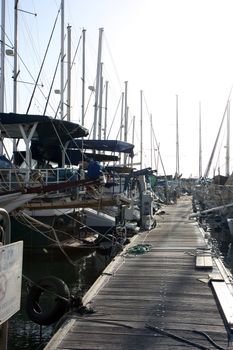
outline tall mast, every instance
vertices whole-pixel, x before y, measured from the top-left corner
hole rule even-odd
[[[140,169],[142,169],[142,165],[143,161],[142,160],[143,156],[142,158],[143,150],[143,122],[142,124],[143,114],[142,99],[142,95],[143,93],[141,89],[140,94]]]
[[[85,45],[86,31],[87,30],[83,29],[82,34],[82,40],[83,38],[82,44],[83,42],[82,51],[82,126],[84,126],[85,110]]]
[[[61,86],[60,91],[61,95],[60,104],[60,118],[63,119],[64,117],[64,0],[61,0],[61,73],[60,82]]]
[[[98,53],[97,61],[96,80],[95,96],[94,113],[94,120],[93,135],[93,139],[96,139],[97,125],[97,120],[98,106],[99,96],[100,78],[100,70],[102,51],[102,44],[103,28],[99,28],[99,34]]]
[[[134,146],[134,142],[135,130],[135,116],[133,116],[133,122],[132,137],[132,143]],[[131,167],[133,167],[133,156],[131,159]]]
[[[5,82],[5,0],[2,0],[1,9],[1,67],[0,88],[0,112],[4,112],[4,102]],[[0,347],[7,350],[8,334],[8,321],[6,321],[2,326],[0,341]],[[0,143],[0,154],[4,153],[3,152],[3,146],[1,141]],[[9,243],[11,242],[7,242],[5,243]]]
[[[68,25],[67,30],[67,120],[70,121],[71,117],[71,27],[72,26]]]
[[[122,133],[123,135],[124,121],[124,92],[122,92],[121,97],[121,113],[120,128],[120,141],[124,140],[123,139],[123,137]],[[122,155],[120,151],[119,153],[120,162],[121,164],[122,159]]]
[[[176,177],[180,176],[179,175],[180,170],[179,169],[179,138],[178,121],[178,95],[176,95]]]
[[[124,141],[127,142],[128,125],[128,104],[127,106],[128,102],[127,100],[128,90],[128,83],[129,82],[125,81],[125,99],[124,103],[125,101],[124,108],[125,117],[124,124]],[[126,165],[126,152],[124,155],[124,165]]]
[[[4,102],[5,84],[5,0],[2,0],[1,7],[1,73],[0,92],[0,112],[4,112]]]
[[[121,97],[121,115],[120,130],[120,139],[122,142],[122,134],[124,123],[123,119],[124,121],[124,92],[122,92]]]
[[[152,114],[150,114],[150,130],[151,128],[150,132],[151,130],[150,134],[151,150],[151,169],[153,169],[153,133],[152,129],[153,131],[152,122]]]
[[[15,20],[14,29],[14,62],[13,81],[13,112],[16,113],[17,113],[17,87],[18,67],[18,0],[15,0],[14,15],[14,22]],[[15,138],[13,141],[13,151],[16,151],[17,149],[17,144]]]
[[[202,128],[201,130],[202,125],[201,116],[202,118],[201,113],[201,102],[199,102],[199,178],[203,177],[202,176]]]
[[[108,103],[108,86],[109,82],[107,81],[106,80],[105,87],[105,110],[104,125],[104,139],[106,139],[107,127],[107,119]]]
[[[4,112],[5,108],[4,104],[5,88],[5,0],[2,0],[2,4],[1,9],[2,13],[1,18],[1,72],[0,91],[0,112]],[[4,142],[0,141],[0,154],[3,154],[3,143]]]
[[[226,153],[226,176],[229,176],[230,174],[230,164],[229,166],[230,160],[230,102],[228,99],[227,110],[227,136]]]
[[[101,63],[100,66],[100,85],[99,102],[99,112],[98,129],[98,137],[99,141],[101,139],[102,129],[102,105],[103,89],[103,63]]]

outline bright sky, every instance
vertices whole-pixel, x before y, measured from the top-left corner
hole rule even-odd
[[[143,90],[143,166],[151,166],[151,134],[150,115],[152,115],[154,133],[159,144],[162,158],[166,174],[174,174],[176,170],[176,94],[179,100],[179,127],[180,173],[187,177],[199,175],[199,101],[202,107],[202,168],[204,173],[211,153],[233,82],[233,0],[84,0],[65,0],[65,29],[70,23],[72,36],[72,58],[77,48],[74,67],[72,71],[72,121],[81,122],[81,106],[82,44],[78,44],[83,28],[86,29],[86,87],[95,83],[99,29],[104,27],[102,61],[104,82],[109,80],[108,119],[108,130],[112,126],[109,138],[115,139],[119,133],[121,108],[118,104],[124,88],[124,82],[128,80],[129,131],[128,142],[132,142],[132,120],[135,115],[135,152],[138,157],[140,150],[140,91]],[[37,13],[37,17],[24,12],[19,12],[19,38],[20,70],[19,81],[31,83],[36,79],[61,2],[57,0],[26,1],[19,0],[19,8],[27,12]],[[48,95],[60,49],[60,18],[59,18],[41,77],[39,83],[44,95]],[[26,113],[33,85],[22,83],[18,83],[18,112]],[[6,66],[6,92],[5,111],[12,112],[12,57],[7,57]],[[13,46],[14,0],[6,0],[6,22],[7,44]],[[90,90],[86,89],[86,113],[84,125],[90,130],[93,122],[94,110],[93,95],[88,106]],[[225,174],[225,155],[226,135],[221,138],[221,155],[218,162],[214,160],[213,167],[221,169],[221,174]],[[30,112],[39,114],[44,112],[45,98],[37,92],[37,98],[33,101]],[[46,114],[54,117],[59,97],[53,93],[51,105]],[[59,81],[60,67],[53,90],[60,88]],[[161,164],[158,165],[159,174],[163,174]],[[156,153],[152,165],[155,169]],[[27,73],[25,66],[31,75]]]

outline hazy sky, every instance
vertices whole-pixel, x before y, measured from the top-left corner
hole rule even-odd
[[[78,44],[84,27],[86,31],[86,86],[94,85],[95,81],[99,28],[104,28],[102,57],[104,82],[109,80],[108,129],[112,126],[109,138],[115,138],[119,131],[120,121],[120,109],[119,102],[124,86],[124,82],[128,81],[129,130],[128,141],[132,142],[132,120],[135,115],[135,152],[139,155],[140,145],[140,91],[143,90],[143,166],[151,166],[150,114],[152,116],[154,132],[159,144],[166,174],[174,174],[176,169],[176,94],[179,100],[179,125],[180,171],[185,176],[198,175],[199,167],[199,101],[202,107],[202,167],[204,172],[208,162],[233,82],[233,0],[82,0],[65,0],[65,28],[69,24],[72,28],[72,57],[77,49],[72,72],[72,121],[81,122],[81,70],[82,44]],[[18,111],[24,113],[27,109],[33,85],[28,84],[35,81],[53,28],[60,4],[59,0],[19,0],[19,9],[37,14],[37,16],[19,11],[19,26],[20,82],[18,88]],[[40,81],[42,93],[47,96],[55,69],[60,49],[60,19],[59,17]],[[7,43],[11,46],[13,42],[14,0],[6,0],[6,23]],[[12,111],[12,57],[7,57],[6,72],[7,91],[6,98],[6,111]],[[88,105],[90,90],[86,89],[86,109],[85,126],[90,130],[93,120],[93,95]],[[43,113],[45,99],[40,92],[33,103],[29,113]],[[213,164],[215,168],[221,167],[221,174],[225,173],[225,155],[221,151],[218,163],[215,159]],[[54,116],[58,101],[58,96],[53,94],[47,114]],[[221,137],[221,149],[224,150],[226,136]],[[59,70],[53,90],[59,87]],[[161,164],[158,172],[162,174]]]

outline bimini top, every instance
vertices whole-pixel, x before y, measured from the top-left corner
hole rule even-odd
[[[1,136],[6,138],[20,139],[24,137],[21,132],[20,124],[22,126],[27,136],[28,135],[34,124],[37,123],[34,133],[31,140],[39,140],[43,144],[49,145],[59,141],[64,143],[74,138],[84,137],[88,135],[88,130],[78,124],[70,122],[65,120],[55,119],[47,116],[37,115],[31,115],[12,113],[0,113],[0,124]]]
[[[113,152],[113,153],[117,152],[122,153],[126,153],[130,155],[130,157],[133,157],[133,151],[134,145],[123,141],[115,140],[76,140],[69,142],[68,149],[70,148],[89,149],[96,150]]]

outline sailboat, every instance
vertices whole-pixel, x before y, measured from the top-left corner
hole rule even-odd
[[[232,190],[233,178],[233,174],[230,175],[230,168],[229,164],[230,156],[229,154],[230,150],[230,103],[228,98],[226,105],[216,139],[204,176],[200,178],[193,195],[193,206],[196,213],[195,215],[199,217],[203,224],[209,227],[216,235],[220,232],[221,239],[231,239],[229,235],[229,228],[232,232],[233,201]],[[222,129],[225,119],[226,121],[227,137],[225,149],[226,149],[226,157],[225,155],[226,164],[225,175],[214,175],[212,179],[209,178],[209,173],[213,160]]]

